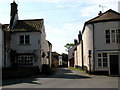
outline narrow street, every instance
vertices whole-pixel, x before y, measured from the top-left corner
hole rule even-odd
[[[3,80],[3,88],[118,88],[118,77],[103,76],[102,74],[102,76],[98,75],[97,76],[93,75],[90,75],[92,76],[86,74],[82,72],[77,71],[68,69],[69,68],[58,68],[55,75],[50,76],[40,75],[33,77],[19,79],[7,80]]]

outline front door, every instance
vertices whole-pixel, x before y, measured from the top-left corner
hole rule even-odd
[[[110,55],[110,75],[118,75],[119,73],[119,68],[118,59],[118,55]]]

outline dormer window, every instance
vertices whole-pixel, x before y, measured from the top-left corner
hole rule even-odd
[[[28,35],[20,35],[19,38],[19,44],[30,44],[30,36]]]

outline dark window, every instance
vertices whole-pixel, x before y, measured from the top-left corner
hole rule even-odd
[[[24,44],[24,35],[20,35],[20,44]]]
[[[101,54],[98,54],[98,57],[101,57]]]
[[[29,35],[25,35],[25,44],[29,44]]]
[[[29,44],[30,43],[30,39],[29,35],[20,35],[19,38],[19,43],[22,44]]]
[[[110,43],[110,30],[105,30],[106,38],[106,43]]]
[[[107,53],[103,53],[103,57],[107,57]]]

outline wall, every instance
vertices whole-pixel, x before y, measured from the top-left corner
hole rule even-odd
[[[106,30],[112,29],[116,29],[120,28],[119,24],[120,22],[120,21],[118,22],[113,22],[115,21],[111,22],[113,21],[109,22],[105,22],[93,24],[95,25],[95,37],[94,35],[95,39],[95,68],[96,66],[95,70],[97,71],[101,70],[105,71],[109,71],[110,64],[109,63],[110,63],[109,60],[109,56],[112,52],[116,52],[119,48],[120,50],[119,44],[120,46],[120,44],[114,43],[109,43],[111,44],[107,43],[106,44],[105,31]],[[98,63],[97,60],[97,54],[99,53],[103,53],[103,52],[108,54],[108,63],[108,67],[104,68],[106,67],[102,68],[104,67],[98,67],[97,64]],[[119,51],[118,55],[119,55],[120,51]],[[107,51],[108,50],[110,51]],[[120,61],[119,62],[120,64]]]
[[[32,53],[36,55],[35,59],[36,57],[36,62],[35,60],[33,64],[35,65],[33,66],[39,66],[39,68],[41,68],[40,53],[40,46],[41,46],[39,42],[40,41],[41,43],[41,36],[40,32],[14,32],[16,33],[11,33],[11,40],[10,45],[12,50],[16,50],[17,53],[24,53],[22,54],[27,53]],[[19,42],[19,35],[30,35],[30,44],[28,45],[20,45]]]
[[[78,67],[82,68],[82,40],[77,46],[77,57],[78,63]],[[76,65],[77,65],[77,64],[76,63]]]
[[[4,65],[3,58],[3,51],[4,53],[3,48],[3,36],[2,25],[0,23],[0,68],[5,67],[1,65]]]
[[[83,54],[84,66],[88,66],[87,67],[89,71],[89,59],[88,55],[89,57],[88,51],[91,50],[91,62],[93,66],[93,27],[90,23],[89,25],[87,25],[86,24],[85,29],[83,33]]]

